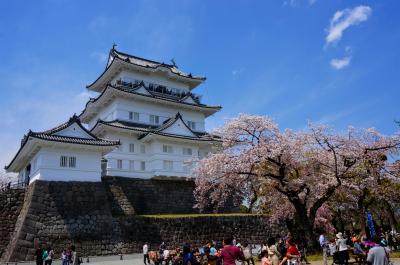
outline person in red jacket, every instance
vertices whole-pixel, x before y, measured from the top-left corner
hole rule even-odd
[[[289,261],[293,259],[299,259],[301,255],[292,237],[286,242],[287,246],[287,250],[286,255],[281,262],[280,265],[284,265],[289,259]]]

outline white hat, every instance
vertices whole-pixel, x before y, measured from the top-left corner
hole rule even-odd
[[[336,237],[339,239],[342,239],[343,237],[343,235],[340,231],[337,235],[336,233]]]

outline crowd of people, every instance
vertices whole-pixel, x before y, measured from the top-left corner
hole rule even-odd
[[[206,243],[203,247],[197,248],[191,248],[190,244],[185,244],[182,248],[178,247],[173,250],[168,250],[165,243],[162,243],[156,251],[150,251],[147,243],[143,245],[143,250],[144,264],[147,265],[153,264],[158,265],[235,265],[238,261],[244,265],[255,265],[254,256],[261,260],[261,265],[275,265],[298,264],[303,261],[308,264],[305,251],[301,249],[301,243],[295,241],[290,233],[284,238],[278,236],[275,238],[271,238],[257,249],[254,245],[249,244],[245,242],[243,244],[239,242],[233,237],[227,237],[222,242],[210,241]]]
[[[348,265],[350,258],[353,258],[357,264],[362,265],[366,264],[379,265],[387,265],[391,263],[390,258],[390,251],[395,248],[388,243],[388,233],[381,233],[380,235],[376,235],[371,239],[369,239],[365,236],[360,236],[347,230],[345,233],[340,232],[333,236],[328,236],[321,234],[319,238],[319,242],[322,249],[323,257],[323,265],[328,265],[328,256],[332,256],[334,264],[344,265]]]
[[[54,258],[54,252],[50,245],[46,248],[44,248],[40,245],[39,244],[35,252],[35,256],[36,264],[39,265],[52,265]],[[64,265],[78,265],[82,263],[82,259],[78,257],[75,246],[71,244],[71,246],[63,250],[61,254],[61,264]]]
[[[146,265],[234,265],[238,264],[247,265],[255,265],[255,258],[261,261],[261,265],[296,265],[309,264],[307,257],[307,253],[304,239],[295,239],[290,232],[284,237],[277,236],[274,238],[270,238],[258,248],[246,242],[241,243],[235,238],[231,236],[226,238],[221,242],[209,241],[200,248],[192,248],[189,244],[169,250],[164,242],[159,246],[157,250],[151,250],[148,243],[143,244],[143,263]],[[333,264],[340,265],[348,265],[350,257],[354,258],[355,262],[360,265],[368,264],[373,265],[391,265],[389,254],[391,250],[389,246],[387,236],[383,235],[374,237],[374,240],[370,240],[364,237],[360,237],[349,232],[345,233],[338,232],[335,236],[328,236],[321,234],[319,238],[319,243],[322,248],[323,256],[323,265],[328,265],[328,256],[333,256]],[[50,246],[43,248],[39,245],[35,253],[36,265],[52,265],[54,258],[54,252]],[[72,245],[61,252],[61,265],[78,265],[82,263],[82,259],[78,257],[75,246]]]

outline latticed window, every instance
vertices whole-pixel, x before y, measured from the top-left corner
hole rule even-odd
[[[129,152],[133,153],[134,151],[135,153],[135,147],[133,143],[129,144]]]
[[[140,166],[141,166],[140,170],[141,168],[141,171],[145,171],[146,169],[146,165],[145,161],[141,161]]]
[[[68,161],[68,157],[66,156],[61,156],[60,159],[60,167],[67,167],[68,163],[67,165]]]
[[[117,167],[118,169],[122,169],[122,160],[118,159],[117,162]]]
[[[193,121],[187,121],[187,124],[190,129],[195,130],[196,130],[196,123]]]
[[[146,151],[146,146],[143,144],[141,144],[140,147],[140,152],[144,154]]]
[[[192,155],[192,148],[183,148],[183,155]]]
[[[173,149],[171,145],[163,145],[163,152],[166,153],[172,153],[173,151]]]
[[[153,124],[159,124],[159,116],[155,115],[150,115],[150,123]]]
[[[134,170],[135,166],[134,167],[135,161],[134,160],[130,160],[129,163],[129,168],[132,172]]]
[[[76,167],[76,157],[69,157],[69,167],[74,168]]]

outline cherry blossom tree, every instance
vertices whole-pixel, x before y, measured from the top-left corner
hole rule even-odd
[[[315,226],[330,218],[327,203],[344,182],[351,183],[350,179],[365,173],[365,164],[376,164],[383,165],[387,162],[381,158],[398,151],[398,139],[394,137],[384,137],[373,129],[363,130],[350,129],[344,134],[337,133],[324,126],[309,125],[307,131],[301,132],[296,132],[289,130],[280,131],[276,123],[270,118],[263,116],[252,116],[243,114],[236,118],[231,120],[215,132],[221,136],[222,142],[220,150],[199,162],[195,171],[197,187],[195,191],[195,196],[198,202],[197,206],[203,209],[213,205],[221,207],[230,199],[237,203],[256,197],[257,203],[253,202],[253,206],[257,206],[257,211],[262,211],[270,215],[273,220],[286,220],[289,230],[302,232],[309,242],[315,242],[313,233]]]

